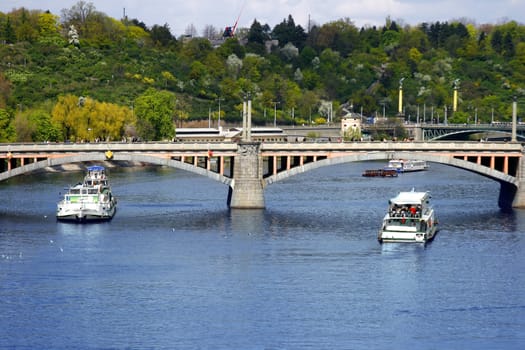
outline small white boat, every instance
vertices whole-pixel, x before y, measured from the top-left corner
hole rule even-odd
[[[430,203],[430,192],[416,192],[413,190],[409,192],[400,192],[396,197],[389,199],[389,204],[388,211],[384,217],[382,225],[378,235],[378,239],[381,243],[386,242],[420,242],[424,243],[433,239],[438,230],[438,223],[436,219],[434,210]]]
[[[91,166],[87,168],[87,173],[82,182],[68,188],[64,197],[57,205],[57,211],[56,216],[58,220],[82,222],[91,221],[109,220],[115,215],[117,200],[112,194],[104,166]]]
[[[426,161],[420,160],[414,160],[396,159],[389,161],[387,166],[384,167],[384,170],[395,170],[399,173],[419,171],[428,170],[428,165]]]

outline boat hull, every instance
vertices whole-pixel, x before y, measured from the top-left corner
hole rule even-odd
[[[81,222],[109,221],[113,218],[116,212],[116,206],[114,205],[108,209],[100,210],[74,210],[76,209],[70,210],[64,209],[58,212],[56,216],[58,221]]]
[[[367,177],[397,177],[398,173],[396,169],[374,169],[372,170],[365,170],[365,171],[362,175],[362,176]]]
[[[434,238],[438,231],[437,225],[435,225],[425,232],[417,231],[413,232],[409,232],[388,230],[380,230],[378,237],[379,242],[384,243],[425,243],[430,241]]]
[[[415,172],[428,170],[428,166],[425,161],[415,160],[392,160],[382,169],[387,170],[394,170],[398,172],[398,173]]]

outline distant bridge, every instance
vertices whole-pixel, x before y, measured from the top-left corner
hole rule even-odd
[[[429,141],[434,140],[455,140],[468,138],[471,135],[483,133],[489,134],[493,137],[497,136],[501,139],[511,140],[512,130],[512,123],[471,124],[465,123],[467,124],[425,124],[415,125],[414,128],[418,128],[421,130],[415,131],[416,135],[419,132],[423,136],[418,140],[424,140]],[[516,134],[517,140],[525,141],[525,125],[519,123],[516,127]]]
[[[492,138],[496,137],[501,141],[505,140],[510,141],[512,137],[512,123],[506,123],[496,122],[494,123],[484,124],[464,123],[460,124],[440,123],[409,123],[403,125],[410,137],[416,141],[468,141],[470,136],[476,134],[489,134]],[[288,136],[306,137],[311,134],[336,140],[342,136],[340,125],[324,126],[319,125],[317,126],[285,126],[282,128]],[[389,124],[370,124],[362,123],[361,128],[364,133],[382,133],[391,134],[396,126]],[[518,141],[525,141],[525,124],[519,123],[516,127],[516,137]]]
[[[123,161],[156,164],[190,171],[230,186],[228,205],[233,208],[264,208],[264,188],[273,183],[316,168],[350,162],[395,159],[418,159],[452,166],[482,175],[500,183],[499,205],[503,208],[514,207],[525,207],[525,167],[523,159],[524,149],[519,142],[376,142],[266,143],[242,141],[238,143],[96,143],[70,144],[0,144],[0,181],[37,170],[66,164],[99,161]]]

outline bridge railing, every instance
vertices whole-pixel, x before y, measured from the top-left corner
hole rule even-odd
[[[466,151],[479,152],[483,151],[492,152],[523,152],[523,144],[514,142],[414,142],[398,142],[389,141],[385,142],[322,142],[318,143],[282,142],[262,142],[261,151],[274,151],[278,150],[287,151],[388,151]],[[64,144],[53,143],[45,144],[0,144],[0,158],[6,158],[9,153],[44,153],[85,152],[104,152],[108,150],[115,152],[210,152],[236,152],[239,144],[230,142],[176,143],[116,143],[98,143]]]

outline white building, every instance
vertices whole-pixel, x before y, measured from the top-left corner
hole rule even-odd
[[[356,137],[360,138],[362,133],[361,131],[362,119],[361,115],[356,113],[349,113],[341,118],[341,135],[344,137],[354,138]]]

